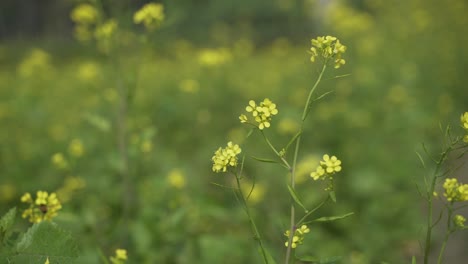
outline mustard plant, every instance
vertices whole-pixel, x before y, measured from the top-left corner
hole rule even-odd
[[[342,162],[336,156],[325,154],[317,166],[315,171],[309,172],[313,181],[322,180],[329,182],[325,190],[327,194],[326,199],[310,210],[305,206],[295,188],[297,164],[303,131],[312,103],[324,97],[327,93],[316,96],[317,89],[327,69],[331,64],[336,70],[347,62],[342,58],[347,48],[336,37],[324,36],[311,40],[310,59],[311,63],[321,62],[321,69],[316,80],[309,92],[303,107],[302,114],[299,120],[300,125],[298,130],[285,147],[279,148],[267,137],[266,130],[275,125],[275,116],[281,112],[275,103],[267,97],[261,101],[250,100],[245,108],[245,112],[240,114],[239,119],[242,124],[250,126],[251,130],[247,136],[255,132],[259,133],[265,142],[266,146],[275,154],[277,160],[271,160],[260,158],[253,158],[261,162],[277,163],[286,169],[289,175],[289,182],[286,187],[290,195],[289,228],[283,232],[287,239],[284,243],[286,249],[284,263],[288,264],[296,260],[315,261],[320,261],[312,256],[293,256],[294,249],[304,243],[304,239],[310,232],[309,226],[313,221],[308,218],[330,200],[336,202],[334,190],[334,176],[342,170]],[[262,237],[252,216],[247,200],[255,185],[252,186],[249,194],[245,193],[242,182],[243,178],[243,170],[246,154],[244,154],[240,160],[238,156],[242,152],[240,146],[229,141],[226,148],[218,148],[212,158],[213,163],[212,170],[217,173],[229,173],[234,176],[236,185],[233,189],[235,196],[241,205],[249,220],[252,231],[259,247],[264,263],[276,263],[266,248]],[[349,213],[339,216],[317,218],[315,221],[331,221],[345,218],[353,213]],[[288,160],[287,152],[294,143],[292,160]],[[303,215],[299,218],[296,206],[301,207],[304,211]]]
[[[461,204],[468,201],[468,184],[462,184],[457,178],[451,177],[461,167],[452,165],[454,160],[462,158],[468,151],[468,147],[467,136],[453,136],[451,127],[447,126],[445,130],[445,140],[442,152],[435,158],[430,159],[435,162],[434,170],[430,176],[424,175],[424,191],[421,191],[418,185],[419,194],[424,198],[427,205],[426,233],[423,250],[423,263],[428,264],[430,259],[430,254],[433,250],[433,237],[434,229],[442,220],[445,216],[445,232],[443,241],[438,251],[437,264],[443,263],[443,259],[449,237],[455,232],[468,228],[465,224],[466,218],[456,212],[466,206]],[[468,135],[468,111],[461,115],[461,126]],[[443,203],[443,207],[437,216],[434,205],[436,199]],[[423,166],[426,167],[424,160],[419,153],[418,155]],[[443,195],[438,195],[437,188],[443,189]],[[416,257],[413,257],[413,263],[416,263]],[[424,146],[424,150],[428,155],[428,152]]]

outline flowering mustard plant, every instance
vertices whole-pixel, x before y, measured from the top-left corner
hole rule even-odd
[[[212,157],[213,165],[212,170],[215,172],[226,172],[228,167],[236,167],[238,162],[238,160],[237,155],[241,153],[241,149],[238,144],[233,144],[231,141],[227,143],[227,147],[225,148],[221,148],[221,147],[217,150],[215,152],[214,156]]]
[[[295,230],[294,235],[292,239],[291,248],[295,249],[297,246],[298,245],[302,244],[304,239],[305,234],[309,233],[310,231],[310,229],[306,226],[308,225],[302,225],[301,227]],[[285,236],[289,238],[290,234],[290,230],[286,230],[284,234]],[[286,247],[288,247],[289,243],[289,241],[286,241],[285,244]]]
[[[151,3],[144,5],[141,9],[134,13],[133,20],[135,24],[143,24],[147,30],[153,30],[159,27],[159,26],[164,19],[164,10],[163,5],[155,3]]]
[[[249,123],[256,126],[261,130],[270,127],[270,122],[273,116],[278,114],[278,110],[276,109],[276,105],[269,99],[267,98],[258,104],[254,100],[250,100],[248,105],[245,109],[249,114],[250,112],[255,123],[248,121],[250,120],[245,114],[241,114],[239,117],[241,123]]]
[[[312,46],[310,50],[311,56],[310,60],[315,63],[316,58],[321,57],[327,64],[330,59],[333,59],[335,68],[339,68],[347,62],[342,58],[342,54],[344,54],[346,50],[346,46],[342,45],[340,41],[336,37],[328,36],[323,36],[311,40]]]
[[[51,193],[50,195],[44,191],[38,191],[36,195],[36,199],[33,199],[30,193],[25,193],[21,198],[21,202],[29,204],[29,208],[23,211],[22,218],[28,218],[29,221],[33,223],[38,223],[46,220],[50,221],[56,216],[58,211],[63,207],[57,197],[56,193]]]

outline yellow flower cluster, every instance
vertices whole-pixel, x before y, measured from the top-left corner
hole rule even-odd
[[[76,23],[90,25],[97,23],[99,15],[98,11],[92,5],[88,4],[82,4],[73,9],[70,15],[71,19]]]
[[[270,123],[272,116],[277,115],[278,111],[275,104],[269,99],[267,97],[264,101],[257,105],[254,100],[249,100],[249,105],[245,108],[248,113],[251,113],[253,118],[257,124],[253,124],[261,130],[270,127]],[[241,123],[250,123],[248,118],[244,113],[239,116]]]
[[[55,193],[48,194],[47,192],[43,191],[38,191],[36,195],[36,199],[34,201],[30,193],[25,193],[21,198],[21,202],[29,204],[29,208],[24,211],[22,215],[23,218],[28,218],[29,221],[33,223],[38,223],[45,220],[49,221],[56,216],[58,211],[62,208],[61,204],[57,197]]]
[[[467,134],[464,136],[463,141],[466,143],[468,143],[468,112],[466,112],[460,116],[462,117],[460,118],[462,127],[464,128]]]
[[[335,156],[331,156],[331,157],[327,154],[325,154],[322,161],[320,161],[320,165],[317,167],[316,171],[313,172],[309,175],[315,180],[317,180],[321,178],[323,179],[327,176],[333,175],[337,172],[341,171],[342,167],[341,166],[341,161]]]
[[[297,245],[302,244],[304,239],[305,234],[310,232],[310,230],[306,225],[302,225],[300,228],[295,230],[294,235],[292,239],[291,246],[293,249],[297,247]],[[289,243],[290,230],[285,230],[287,231],[283,234],[288,238],[288,241],[285,242],[285,246],[288,247]]]
[[[339,68],[347,62],[342,58],[342,54],[344,54],[346,50],[346,46],[342,45],[339,40],[335,37],[329,36],[323,36],[311,40],[312,46],[310,50],[311,56],[311,61],[314,62],[320,55],[327,63],[330,59],[334,59],[334,68]]]
[[[456,178],[449,178],[447,179],[446,179],[443,185],[444,191],[445,189],[444,195],[447,199],[447,201],[451,202],[464,201],[468,201],[468,184],[460,184]]]
[[[111,256],[110,259],[111,263],[114,264],[124,264],[128,258],[127,255],[127,251],[124,249],[117,249],[115,252],[115,256]]]
[[[459,227],[464,227],[466,220],[466,218],[461,215],[455,215],[454,219],[453,220],[456,226]]]
[[[226,172],[228,166],[235,167],[237,166],[238,159],[237,156],[241,152],[241,148],[236,144],[234,144],[230,141],[224,149],[220,147],[217,151],[216,149],[214,156],[212,157],[213,165],[212,170],[215,172]]]
[[[72,21],[76,23],[75,30],[75,36],[78,40],[83,42],[91,40],[92,36],[92,30],[93,26],[97,24],[99,20],[99,13],[97,9],[93,6],[89,4],[80,4],[71,11],[70,17]]]
[[[141,9],[134,13],[133,20],[135,24],[143,24],[147,30],[153,30],[157,28],[161,23],[164,19],[164,10],[163,5],[155,3],[151,3],[144,5]]]

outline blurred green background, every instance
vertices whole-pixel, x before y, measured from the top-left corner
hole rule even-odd
[[[468,91],[466,87],[468,4],[465,0],[424,0],[393,1],[375,0],[335,1],[331,0],[217,1],[163,1],[166,19],[159,29],[142,41],[137,37],[145,32],[131,23],[132,14],[148,1],[100,1],[102,15],[116,19],[127,34],[119,35],[118,48],[104,54],[92,43],[84,44],[74,40],[70,11],[83,1],[25,1],[3,0],[0,5],[0,201],[2,215],[12,206],[20,206],[19,199],[23,192],[58,191],[65,203],[56,222],[70,230],[80,242],[82,255],[79,263],[99,263],[100,254],[112,255],[114,248],[127,248],[131,263],[261,263],[247,220],[231,190],[217,185],[232,185],[232,176],[212,173],[211,158],[215,150],[230,140],[239,143],[247,156],[273,157],[257,133],[246,139],[248,129],[237,121],[248,101],[269,98],[278,105],[279,112],[266,132],[276,146],[284,146],[296,132],[305,99],[317,76],[318,66],[309,61],[310,38],[325,35],[336,35],[347,48],[346,65],[338,70],[329,69],[318,93],[333,92],[313,105],[306,124],[300,156],[298,191],[310,209],[324,198],[323,186],[307,176],[324,153],[336,155],[343,161],[343,172],[336,177],[338,203],[325,206],[316,216],[322,216],[355,212],[354,216],[336,222],[314,225],[297,253],[321,256],[342,256],[342,263],[409,263],[412,255],[419,255],[424,223],[424,205],[415,187],[429,171],[423,169],[415,152],[422,152],[422,142],[435,154],[439,152],[443,135],[438,125],[453,124],[455,134],[462,134],[458,124],[460,114],[468,110]],[[251,201],[259,227],[275,257],[284,259],[284,231],[288,227],[290,198],[286,187],[287,173],[274,164],[265,164],[246,158],[246,187],[255,180],[256,186]],[[453,245],[467,245],[468,237],[461,235],[450,241],[446,263],[456,263],[463,258],[463,246],[456,249]],[[440,233],[434,243],[440,243]]]

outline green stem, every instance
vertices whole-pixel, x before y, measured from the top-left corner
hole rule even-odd
[[[296,167],[300,144],[301,139],[304,125],[304,122],[306,118],[310,108],[311,100],[313,94],[321,80],[328,64],[325,62],[319,75],[315,83],[309,93],[303,112],[301,119],[301,124],[300,128],[299,135],[296,140],[292,166],[290,171],[291,171],[290,185],[293,190],[295,189]],[[295,227],[295,210],[294,201],[291,197],[290,221],[288,244],[286,255],[285,264],[289,264],[291,256],[292,248],[292,240],[294,235]]]
[[[235,178],[236,178],[238,194],[237,196],[240,196],[240,200],[242,201],[243,208],[249,219],[250,224],[255,237],[255,240],[257,240],[262,253],[263,258],[265,263],[268,264],[268,260],[266,252],[260,234],[251,214],[246,200],[243,192],[241,188],[239,176],[235,174]]]
[[[429,260],[429,255],[431,248],[431,243],[432,229],[434,228],[432,216],[433,216],[433,194],[435,189],[436,181],[439,176],[438,175],[443,163],[446,159],[448,155],[453,149],[453,148],[459,141],[454,141],[441,155],[439,159],[436,164],[436,168],[432,177],[431,185],[429,186],[429,190],[427,190],[428,211],[427,216],[427,222],[426,239],[424,253],[424,264],[428,264]]]
[[[287,161],[276,149],[265,135],[263,131],[261,129],[260,131],[264,139],[269,146],[273,151],[281,160],[288,170],[291,170],[291,167]]]
[[[447,229],[445,234],[444,239],[440,252],[439,251],[438,262],[436,263],[441,264],[442,262],[443,256],[445,251],[448,240],[453,231],[451,227],[452,217],[452,212],[453,212],[452,208],[452,204],[450,204],[448,208],[447,225]]]

